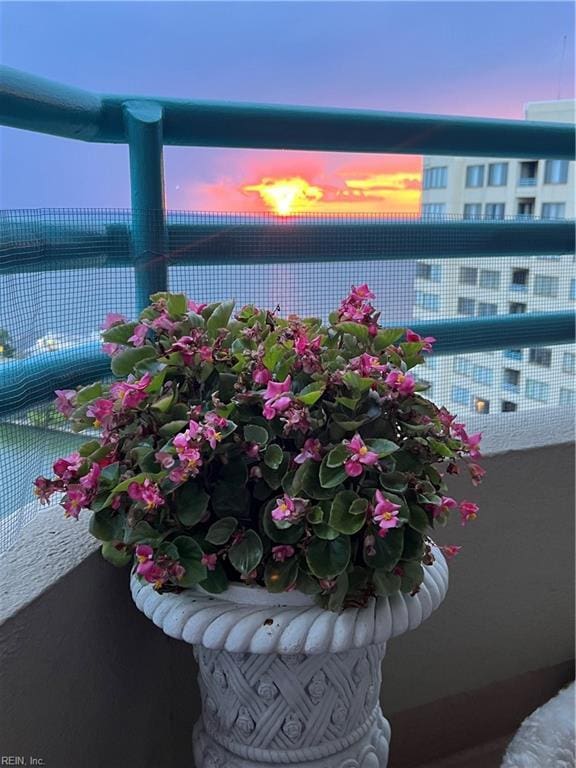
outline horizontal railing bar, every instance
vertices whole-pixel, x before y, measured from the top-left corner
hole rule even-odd
[[[386,153],[492,157],[573,159],[575,154],[575,128],[570,124],[360,110],[203,101],[123,95],[97,95],[4,67],[0,74],[0,124],[33,131],[103,143],[126,143],[127,139],[123,110],[124,104],[129,101],[148,102],[161,107],[163,112],[163,142],[168,145],[243,148],[304,150],[365,153]]]
[[[408,325],[421,335],[433,335],[437,340],[434,349],[436,355],[467,354],[475,352],[573,343],[575,339],[574,315],[572,312],[503,316],[493,318],[468,320],[419,321]],[[110,359],[102,353],[100,342],[90,342],[79,346],[55,351],[50,354],[5,362],[0,368],[0,414],[7,414],[51,399],[55,389],[67,389],[90,383],[95,380],[110,376]]]
[[[356,223],[326,221],[301,223],[296,218],[271,224],[231,223],[168,225],[168,261],[171,266],[226,264],[230,265],[333,262],[371,260],[474,259],[484,257],[517,257],[574,254],[576,242],[574,221],[509,222],[455,222],[431,223],[423,221],[400,222],[394,221],[377,222],[371,219]],[[4,232],[0,249],[0,272],[5,274],[96,267],[120,267],[133,266],[129,226],[112,225],[107,233],[77,231],[71,238],[31,236],[26,242],[11,241],[9,231]]]

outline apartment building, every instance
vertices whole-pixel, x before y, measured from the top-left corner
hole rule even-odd
[[[576,277],[573,255],[512,258],[483,258],[474,260],[419,261],[417,267],[414,317],[420,320],[427,319],[485,317],[499,314],[554,311],[576,307]],[[576,218],[575,163],[562,160],[531,160],[475,158],[425,157],[423,167],[422,216],[456,215],[465,219],[500,220],[512,217],[538,217],[546,219]],[[431,386],[428,396],[451,407],[456,413],[475,412],[482,413],[516,411],[534,407],[558,405],[572,406],[576,404],[576,350],[570,345],[517,349],[430,359],[425,375]],[[525,107],[525,119],[550,122],[574,122],[575,101],[532,102]]]

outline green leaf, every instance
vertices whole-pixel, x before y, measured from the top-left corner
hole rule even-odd
[[[144,346],[137,348],[128,348],[113,357],[111,363],[112,372],[119,377],[125,377],[134,372],[134,367],[139,361],[156,357],[156,350],[151,346]]]
[[[383,537],[376,535],[374,544],[375,554],[370,556],[364,550],[364,559],[368,567],[376,569],[392,570],[400,559],[403,551],[404,533],[403,528],[389,529],[387,535]]]
[[[99,484],[104,489],[113,487],[117,485],[120,474],[120,464],[117,462],[108,465],[102,469],[99,478]]]
[[[361,515],[364,516],[368,507],[369,503],[367,499],[363,498],[357,498],[352,504],[349,509],[349,514],[357,516]]]
[[[174,491],[174,510],[178,518],[182,525],[189,527],[196,525],[205,515],[210,498],[203,488],[200,484],[192,480],[185,483]]]
[[[168,313],[172,319],[177,319],[187,313],[187,300],[185,294],[181,293],[168,293],[167,304]]]
[[[206,535],[206,541],[212,544],[219,546],[225,544],[230,538],[236,529],[238,524],[237,518],[232,517],[226,517],[217,521],[210,526]]]
[[[306,518],[309,523],[313,524],[317,524],[323,522],[324,518],[324,511],[321,506],[317,505],[309,508],[306,513]]]
[[[99,440],[92,440],[83,444],[79,449],[79,454],[84,458],[89,456],[101,447]]]
[[[321,397],[325,390],[325,382],[313,382],[301,390],[297,395],[298,400],[306,405],[314,405]]]
[[[367,344],[369,339],[368,327],[355,322],[342,322],[335,326],[338,331],[349,334],[353,336],[365,344]]]
[[[411,592],[423,582],[424,578],[424,571],[422,566],[420,563],[412,561],[407,562],[403,561],[400,563],[403,573],[401,577],[401,588],[402,592]]]
[[[328,610],[335,612],[339,612],[342,610],[349,587],[349,578],[347,573],[343,571],[337,578],[336,588],[328,596],[327,602],[326,606]]]
[[[254,530],[248,529],[240,540],[233,544],[228,553],[229,560],[232,566],[242,575],[247,575],[255,569],[261,561],[263,553],[263,546],[260,537]]]
[[[118,324],[101,333],[101,337],[104,342],[125,345],[128,343],[128,339],[132,336],[136,327],[140,323],[134,322],[124,323]]]
[[[267,370],[272,373],[286,352],[284,347],[277,343],[277,334],[270,334],[267,338],[265,344],[266,350],[264,355],[262,361]]]
[[[408,526],[404,528],[404,545],[402,555],[402,560],[415,560],[420,561],[425,551],[425,545],[423,536],[419,532]]]
[[[244,427],[244,438],[247,442],[251,442],[263,446],[269,441],[269,433],[265,428],[254,424],[250,424],[245,426]]]
[[[350,559],[351,549],[350,540],[348,536],[339,535],[336,539],[330,540],[315,538],[310,542],[306,555],[306,560],[311,572],[320,579],[330,579],[335,577],[346,570]]]
[[[453,452],[448,446],[443,443],[439,441],[430,439],[428,442],[430,446],[435,453],[440,456],[449,458],[454,456]]]
[[[287,472],[289,464],[290,456],[286,451],[280,464],[276,470],[266,464],[261,465],[263,478],[270,487],[275,490],[281,487],[283,479]]]
[[[376,452],[380,459],[389,455],[400,449],[398,448],[400,447],[391,441],[384,439],[371,439],[366,441],[367,447],[372,451]]]
[[[387,490],[393,491],[397,493],[401,493],[405,491],[407,487],[407,483],[406,476],[400,472],[390,472],[381,474],[379,479],[382,487]]]
[[[367,500],[359,498],[355,491],[347,490],[337,494],[332,503],[329,520],[330,526],[341,533],[352,535],[360,530],[364,526],[365,520],[361,514],[354,514],[350,512],[352,506],[356,501],[364,502],[364,511],[368,504]]]
[[[160,412],[165,413],[169,411],[174,402],[175,397],[175,393],[170,393],[157,400],[151,404],[151,408]]]
[[[379,330],[373,342],[373,347],[376,352],[380,352],[400,339],[404,334],[404,329],[396,328],[384,329]]]
[[[343,444],[339,444],[329,452],[326,458],[326,466],[329,468],[341,467],[350,455],[350,451]]]
[[[340,532],[326,523],[321,522],[313,525],[313,534],[320,539],[327,540],[333,540],[337,538],[340,534]]]
[[[344,374],[342,378],[347,387],[353,391],[360,392],[365,392],[369,390],[373,384],[373,380],[366,377],[362,377],[358,374],[349,370],[348,372]]]
[[[401,587],[401,577],[398,575],[381,570],[375,570],[372,576],[374,587],[377,595],[382,596],[389,596],[399,591]]]
[[[163,425],[159,430],[159,434],[163,437],[172,437],[183,430],[188,426],[189,422],[188,420],[174,420],[176,421],[171,421]]]
[[[229,301],[218,304],[207,321],[206,327],[209,338],[215,339],[221,329],[226,328],[233,310],[235,302],[233,301]]]
[[[132,528],[129,526],[126,527],[124,532],[123,543],[128,545],[143,542],[149,543],[157,541],[162,538],[162,533],[153,527],[148,522],[141,520]]]
[[[118,541],[122,539],[125,519],[124,515],[109,509],[101,509],[100,511],[94,512],[90,520],[89,527],[90,533],[96,538],[105,542],[114,541]]]
[[[103,389],[101,382],[98,382],[82,388],[77,392],[75,399],[78,406],[91,402],[102,395]]]
[[[223,592],[229,587],[229,582],[224,568],[220,561],[218,561],[214,570],[207,570],[207,577],[198,583],[204,590],[213,594],[218,594]]]
[[[341,467],[332,468],[328,466],[327,462],[328,456],[325,456],[320,466],[319,473],[319,479],[320,483],[323,488],[334,488],[341,484],[347,477],[345,470]]]
[[[104,542],[101,546],[101,553],[105,560],[106,560],[116,567],[122,567],[127,565],[132,562],[133,557],[131,551],[124,547],[117,549],[115,542],[110,541],[108,542]]]
[[[409,509],[409,526],[421,533],[425,534],[431,526],[428,516],[424,509],[418,505],[412,504]]]
[[[288,528],[282,529],[278,528],[271,517],[271,510],[275,508],[276,504],[276,500],[272,500],[267,504],[262,517],[262,526],[264,534],[272,541],[279,544],[294,544],[301,540],[304,534],[304,528],[303,524],[299,523]]]
[[[180,564],[185,568],[185,574],[177,583],[183,587],[192,587],[207,578],[207,569],[201,562],[203,551],[195,540],[189,536],[179,536],[171,542],[178,552],[178,557]]]
[[[321,591],[321,587],[316,579],[300,569],[296,583],[296,589],[301,592],[308,595],[318,595]]]
[[[268,447],[264,456],[264,463],[269,467],[275,470],[279,469],[284,459],[284,454],[281,447],[276,444],[272,444],[268,446]]]
[[[267,590],[272,593],[280,593],[285,591],[290,587],[295,584],[298,576],[298,558],[292,557],[283,562],[276,562],[272,559],[269,560],[266,566],[264,574],[264,580]]]

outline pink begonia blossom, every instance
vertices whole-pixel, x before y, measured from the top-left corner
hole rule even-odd
[[[147,510],[151,510],[165,503],[164,499],[159,490],[158,486],[147,477],[143,483],[134,482],[129,484],[127,491],[129,496],[133,501],[142,502]]]
[[[132,342],[133,346],[138,347],[143,346],[145,342],[146,337],[148,333],[148,327],[143,324],[138,324],[135,328],[132,336],[127,341]]]
[[[213,351],[211,347],[207,346],[201,346],[199,349],[200,358],[202,362],[213,362]]]
[[[135,380],[131,375],[128,381],[124,382],[116,382],[111,385],[110,390],[110,394],[118,400],[124,408],[135,408],[149,395],[144,391],[150,384],[152,380],[152,375],[146,372],[139,380]]]
[[[276,506],[271,513],[273,519],[278,522],[289,522],[293,523],[298,521],[302,517],[307,502],[302,499],[296,498],[292,498],[288,495],[284,493],[284,497],[276,499]]]
[[[309,438],[305,441],[300,453],[294,457],[294,462],[297,464],[303,464],[306,460],[310,459],[314,461],[321,461],[322,459],[321,451],[322,445],[320,441],[316,438]]]
[[[76,476],[78,471],[85,460],[77,451],[68,456],[59,459],[54,463],[53,468],[54,473],[65,481],[68,481],[72,479]]]
[[[351,293],[350,295],[355,299],[361,301],[374,299],[375,295],[369,288],[367,284],[363,284],[357,287],[352,286]]]
[[[436,518],[449,514],[450,510],[457,507],[457,502],[453,498],[449,497],[441,496],[441,502],[439,505],[433,504],[425,505],[433,513],[433,517]]]
[[[408,396],[414,393],[416,382],[413,376],[404,373],[398,370],[393,370],[386,376],[385,381],[388,386],[394,391],[400,394]]]
[[[88,504],[88,497],[84,489],[78,485],[73,485],[68,487],[65,499],[61,503],[61,504],[65,510],[65,516],[68,517],[78,518],[80,510]]]
[[[289,545],[280,545],[272,547],[272,556],[275,562],[283,562],[287,559],[291,557],[295,554],[295,548]]]
[[[126,317],[121,314],[117,313],[108,313],[100,327],[104,331],[108,330],[116,325],[123,324],[128,322]]]
[[[97,489],[99,477],[101,473],[101,467],[97,463],[93,463],[89,470],[87,474],[80,479],[80,483],[85,489],[89,491],[93,491]]]
[[[346,461],[344,466],[346,474],[352,477],[357,477],[363,473],[363,465],[368,466],[375,465],[378,461],[378,454],[369,450],[358,433],[350,440],[344,440],[343,443],[351,455]]]
[[[292,402],[290,397],[286,393],[290,392],[291,386],[291,378],[289,374],[283,382],[268,381],[266,390],[263,395],[265,403],[263,410],[263,414],[266,419],[271,420],[278,414],[286,410]]]
[[[169,474],[169,478],[172,482],[176,484],[180,484],[184,482],[191,476],[195,476],[199,470],[195,470],[190,468],[186,465],[182,465],[171,470]]]
[[[208,305],[205,303],[197,303],[192,300],[188,300],[188,310],[197,314],[201,314],[201,313]]]
[[[112,357],[121,350],[121,346],[117,344],[109,342],[102,344],[102,351],[107,355]]]
[[[378,537],[385,537],[390,529],[398,526],[398,511],[402,505],[395,504],[385,497],[380,490],[376,490],[376,504],[373,513],[373,521],[379,525]]]
[[[219,416],[215,411],[210,411],[205,414],[204,421],[213,427],[218,428],[224,428],[228,426],[228,422],[226,418]]]
[[[74,399],[77,393],[75,390],[57,390],[53,393],[57,396],[55,403],[55,408],[66,417],[72,416],[71,415],[75,409]]]
[[[449,558],[455,557],[460,551],[463,547],[456,545],[444,545],[439,547],[446,557]]]
[[[138,544],[135,550],[135,554],[137,559],[140,564],[147,561],[153,559],[154,554],[154,550],[150,545],[144,544]]]
[[[171,469],[175,464],[175,458],[172,454],[167,452],[160,451],[155,454],[156,461],[165,469]]]
[[[203,554],[201,560],[201,564],[205,566],[209,571],[214,571],[216,568],[218,560],[217,554]]]
[[[470,473],[473,485],[478,486],[481,482],[485,476],[486,472],[480,465],[473,463],[468,463],[468,469]]]
[[[450,430],[454,422],[456,417],[452,414],[444,407],[441,407],[438,412],[438,417],[441,424],[446,428],[444,429]]]
[[[298,430],[304,434],[308,432],[310,428],[309,412],[307,407],[296,404],[291,404],[282,414],[281,419],[284,423],[284,433],[288,434],[294,430]]]
[[[375,324],[372,317],[375,311],[373,306],[365,301],[374,297],[374,295],[370,290],[367,285],[362,285],[357,288],[353,286],[349,295],[342,301],[338,313],[339,320],[346,320],[368,324],[370,328]]]
[[[246,455],[250,458],[258,458],[260,450],[260,445],[257,443],[247,443],[244,449]]]
[[[352,370],[358,371],[361,376],[368,377],[387,370],[387,366],[382,364],[377,356],[373,356],[366,353],[350,360],[350,366]]]
[[[372,557],[376,554],[376,550],[375,546],[376,540],[374,536],[370,534],[370,535],[365,536],[363,544],[365,553],[368,557]]]
[[[103,398],[99,398],[87,408],[86,415],[90,418],[94,419],[94,427],[107,426],[109,425],[113,413],[114,401]]]
[[[193,363],[195,354],[196,354],[198,348],[196,339],[190,336],[183,336],[173,344],[170,351],[179,352],[182,357],[184,365],[188,366]]]
[[[472,458],[478,458],[482,455],[479,450],[480,443],[482,439],[482,433],[476,433],[470,436],[468,435],[464,424],[460,423],[453,423],[451,426],[453,436],[459,439],[463,444],[463,451],[468,454]]]
[[[34,494],[39,498],[41,505],[48,504],[52,496],[55,492],[59,492],[63,490],[63,484],[59,481],[52,481],[44,477],[40,476],[34,480]]]
[[[163,312],[159,316],[152,320],[150,324],[153,329],[157,331],[166,331],[168,335],[172,335],[178,326],[178,323],[171,321],[167,314]]]
[[[479,510],[479,506],[472,502],[466,501],[462,501],[459,506],[459,510],[461,515],[462,525],[465,525],[467,522],[475,520],[477,518],[477,514]]]
[[[262,385],[266,385],[271,379],[271,375],[269,371],[262,365],[258,364],[254,370],[252,376],[255,383]]]
[[[333,579],[320,579],[319,584],[324,592],[328,592],[333,591],[337,584],[337,580]]]
[[[425,352],[432,352],[432,345],[436,342],[436,338],[431,336],[423,337],[417,333],[409,329],[407,329],[405,333],[406,340],[409,342],[420,342],[424,344],[422,351]]]
[[[146,560],[138,565],[136,569],[137,574],[143,576],[148,583],[153,583],[156,588],[161,587],[168,578],[168,574],[167,569],[160,566],[151,560]]]

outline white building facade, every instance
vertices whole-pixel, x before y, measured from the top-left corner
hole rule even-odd
[[[495,315],[566,310],[576,307],[576,284],[573,255],[562,256],[514,257],[420,261],[417,266],[415,318],[421,321],[429,319],[485,317]],[[546,219],[574,219],[576,215],[575,182],[575,163],[562,160],[531,160],[475,158],[425,157],[423,166],[422,213],[424,217],[451,214],[464,219],[500,219],[525,216]],[[514,349],[431,359],[425,375],[432,387],[427,394],[431,399],[444,403],[456,413],[514,411],[541,406],[576,405],[576,356],[574,346],[562,346]],[[574,122],[575,101],[533,102],[525,107],[525,119],[549,122]]]

